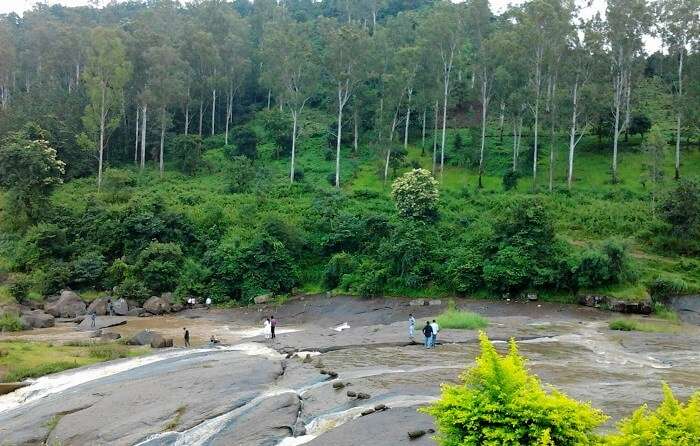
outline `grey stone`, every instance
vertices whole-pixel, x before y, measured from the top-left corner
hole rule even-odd
[[[374,413],[375,411],[375,409],[373,408],[369,408],[361,412],[361,416],[366,416]]]
[[[51,315],[44,312],[40,310],[35,310],[31,311],[23,312],[20,318],[22,324],[30,328],[44,328],[53,327],[55,324],[55,318]]]
[[[68,318],[74,318],[78,316],[86,314],[86,305],[75,292],[68,290],[63,290],[59,298],[54,302],[49,303],[45,307],[45,311],[55,317]]]
[[[527,297],[528,301],[537,301],[538,299],[538,295],[535,293],[530,293],[526,295],[528,296]]]
[[[127,315],[130,316],[139,316],[144,312],[143,308],[138,307],[134,307],[129,309]]]
[[[162,339],[162,335],[156,332],[148,330],[144,330],[139,332],[130,338],[127,342],[127,344],[132,345],[150,345],[153,339],[157,337]]]
[[[387,410],[390,408],[384,404],[379,404],[374,407],[375,412],[376,411],[382,411]]]
[[[270,294],[263,294],[254,297],[254,303],[257,304],[263,304],[268,303],[272,300],[272,295]]]
[[[119,333],[111,332],[102,332],[100,338],[106,340],[117,340],[121,338],[121,336]]]
[[[126,324],[128,322],[125,318],[117,316],[99,316],[95,318],[95,326],[92,326],[92,317],[88,316],[79,324],[76,330],[81,331],[89,331],[98,330],[102,329]]]
[[[153,296],[144,303],[143,308],[146,312],[156,315],[160,315],[169,312],[171,308],[170,303],[168,300],[162,297]]]
[[[442,304],[441,300],[437,299],[432,299],[427,303],[431,306],[438,306],[442,305]]]
[[[124,316],[128,315],[129,310],[129,306],[127,301],[125,299],[121,298],[114,301],[113,302],[113,310],[114,314],[120,316]]]
[[[423,299],[413,299],[409,301],[409,306],[424,306],[425,304],[425,300]]]
[[[416,439],[421,437],[427,433],[425,430],[415,430],[413,431],[409,431],[407,435],[408,435],[409,439]]]
[[[370,399],[371,397],[371,395],[363,392],[358,392],[357,394],[357,398],[360,399]]]
[[[107,296],[99,297],[92,301],[86,310],[88,314],[94,313],[99,316],[103,316],[108,314],[108,302],[111,298]]]
[[[163,338],[161,335],[157,334],[151,339],[150,346],[153,348],[168,348],[173,347],[173,339],[171,338]]]
[[[182,304],[176,303],[171,306],[171,311],[174,312],[178,312],[182,311],[184,307],[183,306]]]
[[[345,384],[341,382],[337,382],[333,383],[332,387],[337,390],[343,389],[345,386]]]
[[[348,397],[353,398],[357,397],[357,393],[353,391],[349,390],[348,390],[346,394]]]

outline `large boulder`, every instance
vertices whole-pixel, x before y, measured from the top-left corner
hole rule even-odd
[[[150,345],[154,339],[163,338],[159,333],[149,330],[144,330],[137,333],[129,339],[127,340],[127,344],[132,345]]]
[[[66,318],[74,318],[78,316],[86,314],[86,305],[80,298],[78,294],[70,290],[63,290],[59,298],[53,302],[45,305],[45,311],[55,317]]]
[[[129,308],[128,304],[126,300],[122,298],[119,299],[113,302],[113,310],[114,314],[120,316],[124,316],[128,315],[129,309]]]
[[[254,297],[254,303],[257,304],[262,304],[269,303],[272,299],[272,295],[270,294],[263,294]]]
[[[159,315],[170,312],[171,307],[169,301],[161,297],[153,296],[144,303],[143,308],[147,312],[155,315]]]
[[[81,331],[90,331],[99,330],[105,328],[117,326],[126,324],[127,320],[123,317],[111,316],[102,316],[96,317],[95,322],[95,327],[92,326],[92,318],[89,316],[83,319],[77,327],[76,330]]]
[[[173,339],[171,338],[165,338],[160,335],[155,335],[151,341],[150,346],[153,348],[169,348],[173,347]]]
[[[139,316],[146,311],[142,308],[138,307],[133,307],[129,309],[127,315],[130,316]]]
[[[55,318],[51,315],[44,312],[40,310],[34,310],[32,311],[27,311],[22,313],[20,320],[25,327],[32,328],[44,328],[53,327],[55,323]]]
[[[651,303],[647,301],[635,302],[624,301],[620,300],[616,300],[609,303],[611,310],[616,312],[649,315],[652,311],[652,307]]]
[[[108,314],[107,306],[108,302],[111,298],[106,296],[104,297],[99,297],[92,301],[86,310],[88,314],[94,313],[99,316],[103,316]]]
[[[603,307],[607,305],[609,301],[609,297],[601,295],[583,294],[578,296],[578,303],[585,306],[598,308]]]

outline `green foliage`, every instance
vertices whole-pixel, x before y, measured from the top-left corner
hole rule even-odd
[[[439,193],[437,187],[437,182],[427,170],[423,169],[414,169],[394,181],[392,185],[392,195],[399,213],[402,217],[420,220],[430,220],[437,217],[437,206],[439,197]]]
[[[700,392],[694,393],[686,404],[679,402],[673,395],[669,386],[664,383],[663,388],[664,399],[656,410],[650,410],[645,404],[641,407],[630,417],[625,419],[618,424],[619,433],[613,434],[606,438],[605,444],[609,446],[688,446],[697,445],[700,438]]]
[[[186,258],[183,264],[177,287],[176,294],[180,296],[205,296],[207,292],[207,285],[210,279],[211,273],[210,271],[195,260],[191,258]]]
[[[58,159],[56,150],[50,146],[48,142],[42,139],[30,140],[27,134],[19,132],[0,142],[0,186],[8,191],[7,199],[11,207],[21,214],[25,215],[31,220],[36,220],[45,206],[48,198],[56,185],[61,183],[65,170],[65,163]]]
[[[202,139],[197,135],[178,135],[170,142],[168,151],[171,152],[176,166],[179,171],[187,175],[192,175],[196,173],[202,162]]]
[[[174,243],[169,243],[151,242],[139,255],[135,264],[135,271],[138,276],[143,282],[147,288],[157,293],[168,291],[172,291],[176,288],[182,270],[183,258],[183,254],[180,246]]]
[[[623,282],[631,278],[633,274],[625,245],[611,241],[605,241],[599,250],[594,250],[590,249],[581,254],[576,265],[574,272],[577,288],[590,289],[606,285]]]
[[[578,402],[555,390],[545,391],[537,378],[526,371],[524,359],[519,355],[515,342],[511,341],[508,355],[500,356],[485,334],[480,333],[481,353],[474,366],[461,376],[462,385],[443,385],[441,400],[423,410],[433,416],[438,427],[437,443],[442,446],[521,445],[596,445],[597,441],[594,431],[607,418],[588,404]]]
[[[518,172],[510,169],[503,175],[502,182],[503,188],[506,192],[517,188],[519,176]]]
[[[70,283],[71,275],[71,271],[70,264],[63,262],[53,262],[43,266],[41,269],[35,270],[33,274],[35,282],[38,287],[38,291],[43,295],[49,295],[58,293]]]
[[[11,283],[9,287],[9,292],[12,297],[18,302],[20,302],[26,298],[32,286],[32,282],[30,277],[26,274],[22,274],[15,278],[14,282]]]
[[[227,146],[226,154],[231,160],[236,156],[244,156],[252,160],[257,159],[257,148],[258,140],[255,131],[246,126],[241,126],[233,130],[231,138],[235,146],[235,150],[229,150]]]
[[[334,289],[339,286],[344,275],[353,273],[355,266],[355,261],[351,255],[344,252],[333,254],[328,262],[324,270],[324,284],[329,289]]]
[[[483,329],[488,326],[488,320],[484,317],[478,314],[469,311],[459,310],[455,308],[454,304],[451,304],[450,307],[438,316],[437,321],[441,329],[464,329],[468,330]]]
[[[630,318],[624,319],[617,319],[610,322],[608,327],[612,330],[623,331],[633,331],[655,333],[671,332],[676,331],[676,327],[671,324],[665,323],[658,323],[644,322]]]
[[[149,298],[151,294],[149,290],[142,282],[135,278],[131,277],[127,277],[123,282],[116,287],[114,294],[114,298],[122,298],[128,300],[132,300],[142,304]]]
[[[386,286],[389,275],[389,273],[383,264],[372,259],[365,258],[361,260],[354,273],[343,275],[341,283],[341,288],[357,294],[363,297],[372,297],[382,295]]]
[[[461,248],[453,252],[449,259],[445,269],[445,280],[451,289],[461,293],[470,293],[479,290],[483,285],[483,268],[484,258],[480,251],[471,247]]]
[[[683,280],[679,278],[671,276],[665,277],[659,276],[648,284],[647,288],[652,299],[661,302],[665,302],[670,297],[677,295],[681,295],[687,292],[689,288],[688,284]]]
[[[65,229],[53,224],[39,223],[28,230],[21,242],[15,254],[15,262],[18,269],[26,271],[38,266],[50,259],[63,258],[65,254],[67,244],[66,233]]]
[[[698,239],[700,239],[700,183],[693,180],[681,179],[677,186],[672,190],[667,193],[663,200],[659,203],[658,210],[661,216],[670,227],[671,235],[683,241],[684,251],[692,252],[698,249]]]
[[[283,113],[276,109],[272,109],[268,111],[264,111],[260,114],[267,136],[273,141],[275,148],[275,157],[278,158],[285,156],[291,153],[292,137],[292,122],[287,113]]]
[[[5,313],[0,316],[0,332],[8,332],[21,331],[23,328],[22,324],[18,316],[13,314]]]
[[[71,262],[71,284],[80,287],[85,287],[96,286],[102,283],[103,276],[107,268],[107,264],[102,254],[98,252],[88,252],[81,255]]]
[[[226,175],[228,191],[232,193],[242,193],[250,191],[252,185],[255,179],[256,172],[252,162],[250,159],[244,156],[234,156],[226,171]]]

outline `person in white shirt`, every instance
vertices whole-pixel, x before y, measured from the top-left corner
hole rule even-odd
[[[437,335],[439,331],[439,326],[436,321],[437,320],[433,320],[431,324],[430,324],[432,328],[432,335],[431,344],[433,348],[436,346],[437,339]]]
[[[413,315],[409,313],[409,317],[408,321],[409,323],[408,332],[409,338],[413,343],[414,341],[414,333],[416,321]]]
[[[207,307],[208,310],[211,306],[212,302],[211,297],[207,297],[205,303]]]
[[[264,322],[264,333],[265,339],[270,339],[271,337],[271,323],[269,318],[266,318]]]

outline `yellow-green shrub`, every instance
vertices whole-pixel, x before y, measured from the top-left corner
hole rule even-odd
[[[664,383],[663,387],[664,399],[660,406],[654,411],[650,410],[646,404],[636,410],[632,416],[622,421],[618,424],[619,433],[609,436],[606,440],[606,444],[610,446],[693,446],[700,445],[700,392],[696,392],[685,405],[679,402],[673,395],[668,385]]]
[[[555,390],[545,391],[537,377],[528,373],[525,367],[525,360],[519,354],[515,342],[511,340],[509,353],[504,356],[500,355],[482,331],[480,335],[481,354],[476,360],[476,365],[462,374],[462,385],[443,385],[441,400],[422,410],[435,417],[438,428],[437,442],[442,446],[497,446],[536,445],[545,446],[592,445],[599,441],[592,431],[607,419],[603,414],[586,403],[578,402]]]

